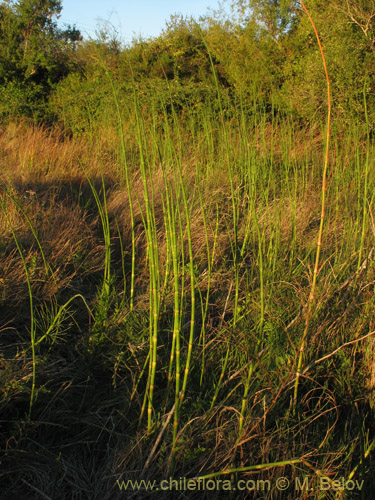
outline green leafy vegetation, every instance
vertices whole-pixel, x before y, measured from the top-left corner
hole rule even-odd
[[[58,0],[28,0],[0,3],[0,163],[0,330],[1,498],[55,499],[180,498],[222,498],[219,488],[156,491],[132,489],[127,481],[178,481],[185,478],[196,485],[219,479],[229,498],[299,499],[340,498],[370,498],[374,491],[374,281],[375,193],[374,78],[375,3],[371,0],[235,1],[229,18],[218,12],[199,21],[173,16],[160,36],[123,45],[115,34],[102,27],[96,40],[83,40],[75,27],[58,28],[56,22],[62,6]],[[329,87],[322,61],[322,54],[328,67]],[[314,25],[323,49],[320,53]]]
[[[72,53],[81,37],[79,31],[72,27],[68,27],[63,30],[58,28],[55,19],[62,9],[60,0],[22,0],[18,2],[2,1],[0,5],[0,75],[1,103],[0,113],[4,117],[13,118],[18,115],[34,116],[43,120],[45,111],[42,106],[54,85],[66,76],[73,67]]]

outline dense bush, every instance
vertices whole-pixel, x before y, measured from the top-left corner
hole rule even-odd
[[[321,62],[313,30],[299,3],[288,0],[239,0],[234,2],[231,18],[218,14],[198,22],[174,15],[160,36],[149,39],[137,39],[124,47],[117,36],[101,29],[97,40],[82,41],[79,33],[73,26],[62,30],[57,27],[56,20],[61,10],[61,0],[23,0],[15,3],[3,1],[0,5],[0,93],[6,99],[1,99],[0,112],[1,116],[33,116],[39,120],[55,118],[78,131],[84,129],[109,106],[105,96],[112,93],[108,72],[117,83],[122,99],[131,100],[133,83],[146,94],[149,87],[158,88],[162,96],[172,93],[176,100],[176,110],[193,107],[211,99],[217,92],[215,78],[222,89],[249,109],[257,102],[264,109],[277,109],[308,122],[324,116],[326,94]],[[325,52],[330,76],[335,113],[344,120],[363,117],[364,95],[371,111],[375,73],[375,1],[350,0],[343,5],[339,0],[311,0],[308,6],[317,26]],[[44,106],[50,97],[50,105]]]
[[[54,85],[67,75],[74,68],[72,54],[75,49],[77,42],[81,39],[79,31],[69,26],[64,30],[57,28],[56,19],[62,9],[60,0],[20,0],[16,2],[3,1],[0,5],[0,94],[7,98],[1,99],[0,108],[0,116],[4,117],[25,116],[33,116],[39,119],[45,118],[43,105]]]

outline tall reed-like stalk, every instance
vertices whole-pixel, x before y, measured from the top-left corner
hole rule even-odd
[[[299,381],[300,379],[304,353],[308,334],[310,321],[312,314],[315,301],[315,294],[317,278],[319,267],[325,214],[326,204],[326,192],[327,176],[329,157],[330,134],[331,114],[331,102],[330,81],[324,52],[319,35],[318,31],[309,11],[302,0],[300,0],[301,4],[307,15],[314,30],[321,55],[323,64],[327,87],[327,112],[326,137],[324,163],[322,177],[321,200],[321,209],[320,222],[317,240],[315,262],[310,293],[307,306],[305,321],[305,326],[304,330],[298,351],[296,376],[294,388],[293,405],[293,411],[295,411],[297,403]]]
[[[204,300],[199,290],[201,297],[201,302],[202,324],[199,338],[202,349],[202,355],[201,370],[200,383],[202,387],[205,370],[206,333],[206,321],[208,310],[210,296],[212,275],[215,258],[219,225],[219,213],[217,204],[216,206],[216,221],[214,233],[214,239],[211,252],[210,249],[208,234],[208,226],[204,202],[201,191],[198,187],[201,208],[205,231],[207,258],[207,287]]]
[[[235,276],[234,279],[235,283],[233,315],[233,328],[236,325],[238,312],[239,286],[239,264],[238,259],[239,255],[238,240],[238,222],[239,218],[238,199],[236,195],[235,188],[234,175],[230,152],[230,147],[227,126],[225,122],[225,118],[219,83],[212,56],[211,51],[200,28],[199,28],[201,37],[204,44],[205,45],[210,62],[211,70],[214,80],[219,108],[220,116],[220,121],[224,142],[226,163],[231,196],[232,218],[233,240],[232,244],[233,266]]]
[[[117,90],[113,79],[111,73],[105,63],[101,60],[103,66],[111,87],[113,97],[116,110],[121,143],[121,152],[122,164],[120,170],[120,180],[125,175],[126,188],[128,197],[131,228],[131,266],[130,289],[129,308],[131,312],[134,307],[134,294],[135,272],[135,256],[136,252],[135,243],[135,231],[134,208],[132,189],[131,176],[127,156],[124,131],[123,115],[121,111]]]
[[[110,291],[111,273],[111,241],[110,226],[107,205],[107,201],[104,177],[102,171],[100,171],[101,177],[103,196],[103,202],[101,202],[99,194],[83,166],[82,164],[81,167],[88,182],[95,200],[98,210],[101,222],[103,233],[105,249],[104,270],[103,282],[102,286],[101,295],[104,299],[108,299]]]
[[[149,308],[150,320],[149,324],[150,340],[150,350],[149,369],[146,394],[147,398],[147,424],[148,432],[150,432],[152,425],[153,401],[155,382],[157,358],[158,330],[159,312],[160,300],[159,291],[160,285],[158,249],[155,216],[153,200],[154,192],[149,179],[150,170],[147,166],[146,162],[144,144],[144,134],[134,78],[133,79],[133,97],[134,111],[136,119],[137,140],[139,155],[140,169],[143,187],[143,195],[145,206],[145,215],[142,216],[144,222],[147,245],[147,255],[149,266],[150,285],[149,286]],[[141,411],[141,418],[143,414],[144,404]]]
[[[186,228],[186,235],[188,251],[188,264],[190,284],[190,324],[185,365],[185,367],[182,375],[180,359],[180,317],[177,325],[176,334],[174,334],[176,359],[176,372],[175,403],[172,448],[170,457],[171,465],[171,469],[173,472],[177,440],[177,436],[180,416],[180,412],[185,396],[192,357],[193,344],[195,328],[196,300],[196,292],[194,262],[192,242],[191,221],[191,215],[188,200],[188,196],[184,182],[182,163],[182,138],[178,118],[170,95],[174,129],[177,134],[177,146],[172,147],[172,142],[170,142],[172,148],[174,161],[177,168],[177,174],[175,177],[175,182],[178,187],[181,198]],[[176,277],[177,268],[175,263],[174,268],[174,284],[175,302],[174,309],[176,315],[177,307],[177,299],[176,295],[178,283]],[[166,118],[166,129],[168,132],[169,140],[171,140],[169,124]],[[173,243],[176,248],[173,252],[175,255],[174,260],[176,261],[176,251],[177,247],[175,237]],[[181,251],[183,255],[184,238],[182,236],[181,241],[182,248]],[[179,209],[178,213],[180,219],[179,224],[182,224],[181,213]]]
[[[366,232],[368,215],[368,194],[369,172],[370,146],[370,129],[367,105],[366,92],[364,87],[363,97],[364,95],[364,108],[366,128],[366,157],[365,161],[364,182],[364,186],[362,198],[363,198],[362,213],[362,226],[361,231],[360,246],[357,265],[357,273],[358,273],[362,264],[362,257]]]
[[[12,196],[8,193],[6,193],[7,197],[12,200],[12,201],[25,218],[31,230],[35,240],[37,244],[42,258],[45,271],[46,275],[47,276],[51,275],[55,285],[57,288],[57,282],[53,271],[51,267],[47,262],[44,252],[37,233],[31,220],[20,204],[15,197]]]

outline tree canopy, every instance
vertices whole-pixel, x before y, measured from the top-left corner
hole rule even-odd
[[[32,114],[54,85],[67,75],[72,68],[72,53],[81,37],[80,32],[74,27],[68,26],[64,29],[57,27],[57,20],[62,8],[61,0],[20,0],[16,2],[5,0],[0,3],[0,85],[3,97],[7,94],[7,99],[2,99],[3,111],[15,112],[20,109],[27,114]]]

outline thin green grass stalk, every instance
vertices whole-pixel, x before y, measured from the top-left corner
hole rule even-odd
[[[37,244],[42,258],[44,267],[47,277],[50,275],[51,276],[56,287],[58,287],[56,279],[53,271],[50,265],[48,264],[41,244],[37,233],[32,222],[26,213],[16,199],[8,193],[5,193],[8,197],[16,206],[20,211],[25,218],[31,230],[35,240]],[[51,325],[46,334],[37,341],[35,345],[38,345],[50,332],[60,316],[60,313],[58,313]],[[83,300],[91,315],[92,314],[85,300],[81,296]],[[57,302],[56,305],[57,308]]]
[[[180,389],[180,375],[181,371],[180,364],[180,340],[181,318],[179,287],[179,275],[180,273],[177,252],[173,251],[173,278],[174,302],[173,325],[173,335],[171,351],[170,364],[168,374],[168,382],[170,382],[172,378],[172,372],[173,358],[175,358],[175,370],[176,378],[175,387],[176,399]],[[172,246],[173,244],[175,249],[177,246],[176,241],[172,241]]]
[[[364,108],[366,128],[366,155],[364,177],[364,191],[362,197],[363,204],[362,211],[362,226],[360,244],[357,267],[357,274],[362,264],[362,257],[366,232],[368,215],[367,211],[369,171],[370,145],[370,130],[368,113],[367,108],[367,102],[365,88],[364,91]]]
[[[103,205],[100,199],[99,195],[82,164],[81,167],[92,191],[98,210],[102,226],[104,240],[105,250],[104,273],[103,280],[103,284],[101,292],[101,297],[109,298],[111,275],[111,240],[109,218],[108,213],[104,178],[101,170],[101,177],[103,193]]]
[[[259,290],[260,312],[260,316],[259,321],[257,327],[261,335],[258,340],[258,344],[262,341],[263,337],[263,328],[265,316],[265,281],[264,258],[264,252],[265,240],[264,229],[262,232],[261,230],[257,214],[254,204],[253,202],[251,207],[248,214],[252,216],[252,223],[250,223],[249,218],[246,224],[248,228],[245,233],[246,237],[246,242],[250,236],[250,227],[255,230],[256,237],[255,238],[255,243],[257,243],[258,249],[257,261],[258,265],[259,273]],[[242,247],[242,253],[245,249],[245,240]]]
[[[263,251],[264,241],[264,232],[261,233],[259,225],[259,221],[257,219],[255,211],[254,212],[254,224],[256,228],[258,239],[258,258],[259,276],[260,292],[259,296],[260,302],[260,318],[258,326],[261,335],[258,340],[258,344],[260,343],[263,337],[263,329],[265,314],[265,294],[264,279],[265,281],[264,272],[264,261],[263,257],[264,249]]]
[[[170,188],[164,162],[161,161],[166,201],[165,204],[165,221],[167,244],[167,250],[171,256],[173,273],[173,326],[172,341],[169,366],[168,371],[168,389],[172,381],[172,369],[175,362],[176,379],[175,386],[175,401],[178,407],[178,397],[180,389],[180,330],[181,326],[180,289],[179,279],[180,277],[180,266],[179,259],[180,255],[179,246],[179,242],[176,224],[176,204],[178,204],[178,198],[174,202],[174,196],[173,189]],[[164,106],[166,138],[166,143],[172,144],[167,119],[168,121]],[[177,407],[177,414],[175,405],[174,417],[176,422],[178,411]],[[177,433],[173,432],[174,444]],[[181,250],[183,253],[183,244]],[[167,389],[167,397],[169,392]]]
[[[284,467],[288,465],[296,465],[305,462],[300,459],[291,459],[293,460],[288,460],[277,462],[255,465],[243,467],[226,469],[221,471],[208,474],[195,478],[197,481],[210,479],[221,476],[254,471],[261,470],[266,470],[270,468],[279,467]]]
[[[147,365],[148,367],[148,375],[147,380],[146,387],[139,417],[138,428],[140,428],[147,405],[149,415],[149,393],[152,374],[152,360],[153,350],[152,352],[153,344],[153,322],[152,318],[153,296],[153,290],[152,285],[150,282],[149,291],[149,298],[150,302],[149,307],[149,338],[150,346],[148,354],[143,368],[139,376],[136,384],[131,396],[131,400],[133,399],[136,389],[146,370]],[[147,232],[148,224],[145,218],[145,216],[142,210],[142,205],[140,200],[135,193],[136,200],[139,208],[144,229],[145,227],[147,246],[147,253],[146,258],[149,263],[149,270],[150,266],[149,251],[151,246],[149,238],[149,233]],[[147,431],[151,429],[151,424]]]
[[[136,251],[135,246],[135,231],[134,210],[132,192],[127,156],[124,133],[124,127],[122,119],[122,114],[117,93],[112,76],[105,64],[103,62],[106,74],[110,82],[113,97],[116,109],[120,132],[122,160],[124,168],[121,171],[121,177],[125,172],[125,179],[128,197],[129,205],[131,228],[131,245],[132,249],[131,254],[131,266],[130,289],[130,294],[129,305],[130,311],[133,311],[134,305],[134,293],[135,271],[135,255]]]
[[[35,397],[36,375],[36,353],[35,349],[36,343],[35,344],[36,336],[36,326],[34,314],[33,297],[29,272],[23,253],[16,234],[12,224],[6,212],[3,201],[0,200],[1,207],[8,224],[12,233],[12,235],[22,262],[25,273],[27,283],[29,300],[30,308],[30,338],[31,344],[32,366],[32,383],[29,406],[28,415],[27,417],[30,421],[32,409]]]
[[[46,332],[36,342],[35,339],[36,329],[35,322],[35,318],[33,321],[34,334],[33,336],[34,340],[31,344],[32,353],[34,350],[33,359],[34,363],[35,351],[35,347],[40,344],[43,340],[47,338],[55,325],[59,320],[64,311],[67,309],[71,302],[77,298],[81,298],[87,309],[91,317],[93,318],[93,314],[84,297],[80,294],[76,294],[67,301],[64,305],[60,306],[58,311]],[[47,263],[44,252],[39,239],[36,231],[30,219],[20,205],[17,200],[8,193],[6,194],[13,202],[25,217],[36,241],[40,251],[47,277],[50,273],[56,286],[58,286],[53,272],[51,266]],[[16,240],[17,249],[19,247]],[[31,297],[31,303],[32,301],[32,295]],[[30,288],[29,291],[30,294]],[[35,382],[34,385],[35,388]]]
[[[153,101],[152,112],[153,126],[151,130],[152,139],[154,146],[153,150],[154,156],[152,159],[152,163],[156,165],[160,163],[163,175],[165,193],[161,192],[160,194],[162,203],[165,228],[165,235],[167,243],[167,250],[164,279],[160,301],[163,305],[167,293],[172,264],[171,249],[171,245],[168,244],[169,240],[170,222],[170,195],[167,182],[166,181],[166,176],[163,156],[160,149],[157,139],[157,125],[156,121],[157,111],[155,108],[155,104]],[[153,174],[150,171],[151,179]]]
[[[354,153],[354,173],[353,177],[355,181],[355,185],[357,193],[356,199],[355,220],[353,234],[357,235],[361,234],[362,198],[362,180],[361,157],[359,139],[360,130],[356,127],[353,131]]]
[[[251,380],[254,369],[254,365],[252,361],[250,361],[249,366],[248,373],[245,385],[244,386],[244,390],[242,400],[240,416],[239,420],[239,424],[238,437],[237,441],[238,443],[242,435],[243,427],[245,416],[248,400],[248,394]]]
[[[105,244],[105,255],[104,278],[104,291],[106,296],[109,296],[110,291],[111,273],[111,243],[110,226],[107,206],[107,202],[105,184],[103,175],[101,170],[101,176],[103,192],[103,206],[101,218],[103,228],[103,232]],[[100,200],[97,196],[96,201]]]
[[[125,254],[123,245],[122,238],[120,230],[117,219],[116,220],[116,226],[118,234],[120,246],[121,257],[121,261],[123,280],[123,298],[122,302],[126,301],[126,282],[125,261],[125,257],[124,259]]]
[[[362,455],[360,461],[349,474],[347,481],[345,481],[345,485],[348,481],[351,481],[355,475],[357,471],[360,466],[363,467],[364,463],[364,460],[367,459],[370,453],[374,447],[375,445],[375,441],[372,441]],[[338,500],[342,498],[345,493],[345,489],[343,488],[342,490],[337,492],[335,498]]]
[[[171,254],[171,248],[168,243],[170,239],[169,232],[170,229],[168,223],[168,212],[167,207],[168,201],[164,198],[169,198],[164,193],[160,193],[161,197],[163,211],[163,215],[165,227],[165,236],[167,244],[166,253],[166,258],[164,278],[162,288],[160,299],[160,313],[162,314],[167,309],[163,308],[168,291],[169,287],[169,283],[171,272],[172,261]]]
[[[338,224],[341,219],[342,213],[341,214],[340,199],[341,191],[340,186],[338,181],[336,180],[334,187],[335,191],[335,208],[334,229],[334,233],[337,234]],[[341,247],[339,238],[335,238],[335,262],[340,262],[340,254],[342,250],[342,245]],[[337,176],[337,180],[339,177],[343,178],[343,172],[339,172]],[[335,148],[338,148],[337,144]]]
[[[298,352],[297,361],[297,368],[293,399],[293,414],[295,412],[297,401],[299,381],[301,372],[305,347],[313,305],[315,301],[315,293],[317,277],[319,266],[324,222],[326,201],[326,182],[328,166],[329,156],[330,130],[331,112],[331,103],[330,82],[324,53],[316,26],[310,14],[303,1],[304,0],[300,0],[301,4],[307,15],[314,30],[321,55],[327,84],[327,103],[328,109],[327,113],[326,136],[326,144],[324,164],[322,178],[321,203],[321,210],[320,225],[318,235],[314,270],[310,294],[307,307],[305,327]]]
[[[242,245],[241,246],[240,255],[242,259],[248,250],[248,243],[253,233],[253,226],[252,224],[256,208],[257,173],[257,160],[254,153],[249,144],[247,148],[246,161],[246,175],[245,179],[246,199],[247,203],[246,208],[246,220]]]
[[[241,173],[241,180],[246,186],[247,174],[247,163],[250,143],[249,134],[249,127],[248,118],[245,111],[244,106],[244,101],[243,92],[241,88],[240,93],[240,104],[239,127],[238,125],[240,139],[241,143],[241,155],[244,160],[242,164]]]
[[[299,172],[299,168],[291,162],[288,158],[291,145],[288,142],[288,150],[286,154],[285,153],[284,166],[286,167],[285,172],[285,183],[287,190],[286,194],[289,201],[291,212],[291,240],[290,247],[289,266],[289,270],[291,273],[295,264],[295,258],[297,242],[296,239],[297,234],[296,219],[297,191],[298,187],[300,181],[298,176]],[[291,168],[293,168],[293,176],[291,176],[290,171]]]
[[[39,240],[39,238],[33,224],[28,216],[16,199],[7,192],[6,191],[6,196],[15,204],[25,218],[31,230],[40,252],[45,270],[47,276],[51,275],[55,285],[57,286],[56,278],[52,269],[50,265],[47,263],[43,249]]]
[[[199,338],[199,343],[202,347],[202,355],[201,368],[200,385],[202,386],[204,376],[205,368],[206,333],[206,328],[205,328],[210,296],[210,290],[212,275],[212,270],[215,258],[219,224],[219,211],[217,203],[216,206],[216,220],[212,253],[210,249],[208,237],[208,231],[206,213],[204,207],[204,203],[201,192],[199,189],[199,195],[200,199],[206,238],[207,262],[208,282],[204,304],[201,296],[202,312],[202,323],[201,332]]]
[[[140,413],[139,420],[139,428],[147,405],[148,411],[148,433],[151,429],[152,423],[149,419],[149,415],[153,416],[152,415],[152,409],[150,410],[150,404],[149,400],[150,396],[150,389],[152,376],[153,364],[153,349],[154,345],[153,328],[154,325],[153,320],[153,285],[151,282],[151,278],[152,274],[151,269],[153,269],[150,263],[150,257],[148,254],[146,257],[149,263],[150,284],[149,289],[149,352],[147,357],[149,370],[148,371],[148,375],[144,397],[143,402]],[[147,249],[149,255],[151,244],[149,238],[148,229],[148,225],[146,221],[145,216],[142,211],[141,203],[137,195],[136,196],[144,228],[146,233]]]
[[[178,231],[181,248],[180,259],[181,257],[181,262],[176,270],[180,273],[180,296],[179,305],[175,302],[175,315],[178,307],[179,315],[179,320],[176,324],[175,339],[175,395],[175,405],[173,426],[172,447],[170,456],[171,470],[174,471],[175,459],[175,455],[180,415],[180,408],[181,374],[182,370],[181,357],[181,331],[184,307],[185,279],[185,263],[184,240],[184,232],[182,216],[179,205],[178,203],[176,207],[177,212],[176,223],[178,222]],[[178,282],[175,279],[175,290]],[[177,300],[176,294],[174,299]]]
[[[228,343],[226,354],[224,361],[219,379],[217,384],[215,388],[215,392],[210,405],[210,411],[213,408],[219,393],[223,381],[231,351],[230,346]]]
[[[278,208],[277,212],[274,212],[272,219],[273,224],[272,235],[272,248],[270,253],[269,258],[272,263],[272,272],[271,270],[272,281],[269,292],[270,299],[273,295],[273,289],[277,286],[275,278],[278,270],[277,265],[279,262],[279,254],[280,252],[281,238],[280,221],[281,217],[280,208]],[[273,202],[274,207],[277,207],[276,195]],[[271,248],[271,242],[270,245]]]
[[[149,359],[150,353],[148,353],[148,354],[145,361],[141,371],[134,386],[133,390],[130,397],[130,401],[132,401],[137,391],[138,386],[146,370],[146,367],[149,366]],[[139,419],[139,427],[140,425],[143,417],[143,413],[142,413]],[[143,407],[143,411],[144,413],[144,409]]]
[[[181,347],[180,337],[181,321],[181,317],[179,305],[178,286],[178,278],[176,278],[176,274],[174,274],[174,316],[173,337],[174,344],[171,351],[171,363],[172,359],[173,347],[175,350],[175,406],[173,426],[172,448],[171,453],[171,462],[172,470],[174,469],[175,449],[176,451],[178,429],[179,423],[181,400],[180,402],[181,379],[181,361],[180,357]],[[177,271],[175,263],[174,265],[174,273]]]
[[[214,80],[220,112],[220,118],[224,140],[228,176],[229,178],[231,198],[232,209],[233,235],[234,239],[233,246],[233,264],[235,275],[235,284],[234,301],[233,316],[234,314],[233,328],[235,327],[237,320],[239,292],[239,276],[238,253],[238,199],[235,192],[233,171],[231,161],[229,141],[227,128],[225,122],[224,112],[218,80],[211,53],[202,31],[200,27],[197,25],[203,42],[206,48],[209,57],[211,69]]]
[[[208,118],[208,114],[203,111],[201,112],[202,120],[202,124],[204,132],[205,141],[201,144],[206,146],[208,150],[207,152],[208,158],[205,163],[206,163],[206,167],[205,174],[207,178],[211,172],[211,169],[215,162],[215,147],[213,135],[213,131],[212,124]],[[201,147],[201,151],[199,153],[199,157],[205,157],[204,153]]]
[[[94,319],[94,316],[85,298],[80,294],[75,294],[74,296],[69,299],[66,303],[61,306],[59,306],[59,309],[54,318],[51,324],[45,333],[35,342],[35,346],[39,345],[44,339],[48,338],[48,337],[56,323],[58,322],[61,316],[66,310],[68,307],[75,299],[80,298],[83,302],[90,316]]]
[[[173,315],[173,333],[171,351],[169,368],[168,373],[168,386],[172,379],[172,368],[174,359],[175,359],[176,369],[176,398],[179,393],[180,381],[180,333],[181,321],[179,276],[180,274],[178,251],[177,253],[178,244],[176,236],[176,230],[174,217],[173,214],[170,220],[171,228],[171,237],[170,242],[172,255],[173,277],[173,294],[174,298]]]
[[[185,367],[181,393],[180,394],[180,404],[182,404],[186,390],[190,366],[192,352],[195,327],[195,279],[194,264],[192,247],[192,243],[190,223],[187,202],[184,187],[183,190],[183,197],[187,221],[188,242],[189,264],[190,287],[191,309],[190,324],[190,328],[187,352],[187,357]]]
[[[173,314],[173,333],[169,367],[168,374],[168,385],[172,379],[172,368],[175,356],[176,366],[176,386],[178,385],[180,372],[179,368],[180,342],[179,340],[180,336],[181,314],[180,307],[180,288],[179,284],[180,270],[179,260],[178,243],[176,231],[176,224],[174,211],[169,205],[169,211],[167,221],[169,228],[169,238],[168,243],[172,257],[173,279],[173,295],[174,299]]]

